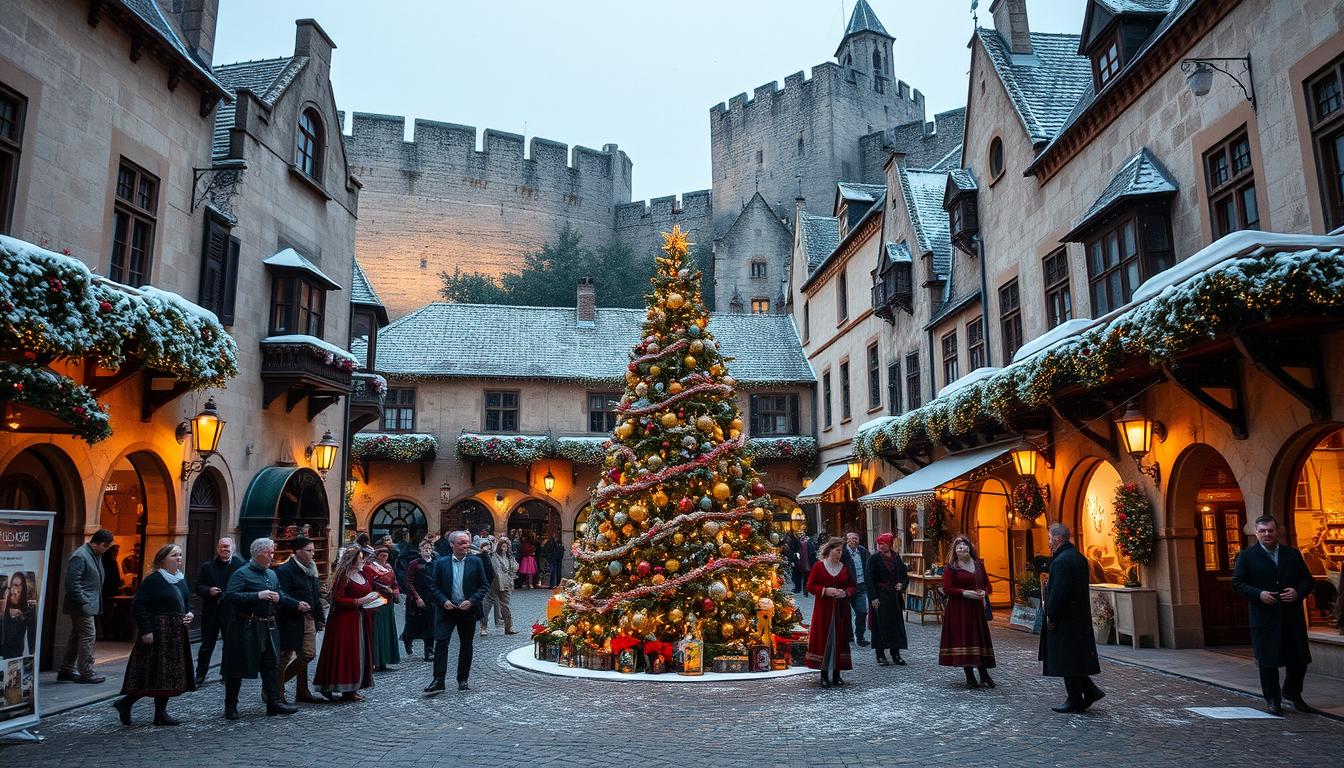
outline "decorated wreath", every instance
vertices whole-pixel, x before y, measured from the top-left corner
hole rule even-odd
[[[1117,488],[1114,500],[1115,538],[1117,548],[1123,557],[1136,564],[1148,564],[1152,559],[1155,541],[1155,527],[1151,502],[1135,483],[1121,483]]]
[[[1045,502],[1042,490],[1034,478],[1027,477],[1020,480],[1012,490],[1011,503],[1015,514],[1021,519],[1028,521],[1034,520],[1045,512]]]
[[[947,535],[947,519],[949,511],[948,505],[942,498],[935,496],[928,504],[926,512],[926,520],[924,538],[928,544],[927,550],[931,552],[939,552],[942,544]]]

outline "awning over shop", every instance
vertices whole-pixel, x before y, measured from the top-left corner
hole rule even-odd
[[[322,479],[314,470],[304,467],[271,466],[263,469],[254,477],[242,499],[240,514],[240,548],[244,553],[255,538],[275,536],[288,525],[310,524],[315,534],[330,526],[328,498]]]
[[[827,466],[814,481],[797,496],[796,500],[798,504],[815,503],[821,502],[826,494],[848,476],[848,469],[846,464]]]
[[[938,488],[990,463],[1011,452],[1016,443],[1007,442],[947,456],[900,479],[873,493],[861,497],[859,501],[862,506],[886,506],[898,503],[913,503],[931,494]]]

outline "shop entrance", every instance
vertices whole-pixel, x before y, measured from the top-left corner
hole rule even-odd
[[[1196,498],[1195,518],[1198,535],[1196,546],[1196,562],[1199,580],[1201,614],[1206,645],[1243,645],[1250,642],[1248,615],[1244,600],[1232,588],[1232,574],[1237,556],[1243,547],[1246,514],[1241,492],[1227,463],[1215,454],[1209,459],[1202,476]]]
[[[413,502],[402,500],[394,500],[381,505],[371,517],[370,532],[372,540],[376,542],[384,535],[390,535],[395,543],[399,534],[405,532],[410,542],[416,546],[424,538],[428,530],[426,518],[422,510]]]
[[[127,455],[115,463],[104,484],[98,525],[114,533],[114,544],[103,556],[104,574],[103,613],[99,620],[100,639],[123,642],[131,640],[134,632],[130,603],[158,548],[170,541],[169,510],[174,508],[167,476],[158,456],[141,450]]]
[[[222,494],[220,484],[212,471],[206,471],[198,476],[192,487],[189,499],[187,540],[185,550],[185,568],[189,578],[194,578],[202,565],[215,557],[215,545],[218,540],[219,524],[222,508]],[[200,599],[193,591],[191,599],[194,618],[191,630],[193,638],[199,634],[202,611],[200,607]]]
[[[984,562],[986,571],[991,582],[991,606],[1011,606],[1013,597],[1011,588],[1012,562],[1010,543],[1010,530],[1008,490],[1002,481],[990,477],[982,483],[974,495],[975,511],[971,529],[971,534],[978,554]]]
[[[492,531],[494,526],[493,517],[484,504],[473,499],[465,499],[456,503],[441,515],[441,531],[445,534],[464,529],[474,535],[483,528]]]
[[[1344,429],[1334,427],[1311,443],[1301,457],[1289,493],[1289,512],[1279,524],[1286,526],[1279,539],[1299,548],[1315,583],[1312,593],[1306,600],[1308,623],[1314,627],[1326,628],[1333,624],[1335,606],[1340,594],[1341,572],[1344,568]]]

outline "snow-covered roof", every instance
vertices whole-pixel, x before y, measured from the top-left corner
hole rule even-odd
[[[1123,164],[1110,181],[1107,186],[1069,234],[1062,238],[1066,241],[1072,240],[1079,232],[1095,222],[1116,206],[1127,200],[1158,195],[1169,195],[1178,192],[1178,185],[1169,173],[1147,147],[1143,147]]]
[[[878,184],[867,184],[848,182],[836,182],[839,196],[842,200],[872,203],[877,200],[885,191],[885,186]]]
[[[906,243],[903,241],[899,243],[894,243],[888,242],[885,247],[885,256],[888,264],[905,263],[912,263],[913,259],[912,255]]]
[[[322,282],[328,290],[341,290],[341,286],[325,274],[314,264],[305,257],[292,248],[286,248],[263,260],[263,264],[273,267],[298,270],[303,271]]]
[[[309,61],[307,56],[297,56],[235,63],[216,66],[213,73],[229,92],[236,95],[238,90],[247,89],[268,107],[273,107],[277,99]],[[227,157],[229,153],[229,132],[235,121],[235,103],[220,104],[215,114],[212,147],[212,156],[217,159]]]
[[[799,287],[804,292],[814,281],[820,277],[832,258],[836,258],[841,251],[841,246],[859,236],[865,222],[874,217],[882,215],[885,209],[885,186],[873,185],[879,192],[875,200],[864,209],[863,214],[855,221],[851,221],[848,226],[848,230],[843,237],[840,237],[835,246],[828,255],[812,269]],[[812,255],[809,250],[809,263]]]
[[[1014,55],[1001,35],[995,29],[978,28],[975,32],[982,43],[1034,146],[1053,139],[1065,124],[1082,95],[1092,82],[1091,64],[1088,58],[1077,53],[1080,36],[1072,34],[1046,33],[1030,33],[1033,54],[1024,56]]]
[[[190,50],[182,39],[173,23],[168,20],[156,0],[116,0],[116,4],[127,10],[137,19],[149,28],[160,41],[166,44],[173,57],[185,63],[222,96],[228,96],[228,90],[202,61]]]
[[[900,167],[898,172],[908,213],[915,229],[921,252],[932,254],[934,273],[942,277],[948,276],[952,255],[948,214],[942,204],[948,176],[946,172],[911,169]]]
[[[965,375],[947,384],[938,391],[937,397],[944,397],[977,382],[990,377],[1002,369],[998,367],[983,366],[969,372]]]
[[[1165,14],[1171,10],[1175,0],[1096,0],[1097,3],[1116,15],[1127,13]]]
[[[434,302],[395,321],[378,334],[376,369],[390,377],[469,378],[519,378],[577,381],[621,381],[627,371],[629,352],[640,336],[646,312],[642,309],[598,308],[593,326],[578,328],[575,308],[532,307]],[[787,315],[712,313],[707,331],[720,341],[722,354],[737,358],[728,364],[729,373],[743,384],[810,384],[816,381],[791,318]]]
[[[351,363],[357,363],[356,358],[349,352],[329,342],[310,335],[300,334],[291,334],[287,335],[269,336],[261,340],[262,345],[277,345],[292,344],[314,346],[319,348],[330,354],[335,358],[347,360]]]
[[[801,215],[801,224],[804,248],[806,253],[809,272],[815,271],[836,248],[840,241],[838,218],[813,215],[804,211]]]
[[[1068,320],[1027,342],[1017,350],[1012,359],[1011,363],[1019,363],[1051,347],[1065,339],[1079,333],[1096,322],[1089,318],[1080,318]]]
[[[375,308],[381,325],[386,325],[388,321],[386,310],[357,259],[353,259],[350,300],[353,305],[358,305]]]

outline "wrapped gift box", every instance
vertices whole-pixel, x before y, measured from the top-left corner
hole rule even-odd
[[[747,656],[720,656],[714,659],[713,666],[713,671],[720,673],[743,673],[749,671],[749,660]]]

